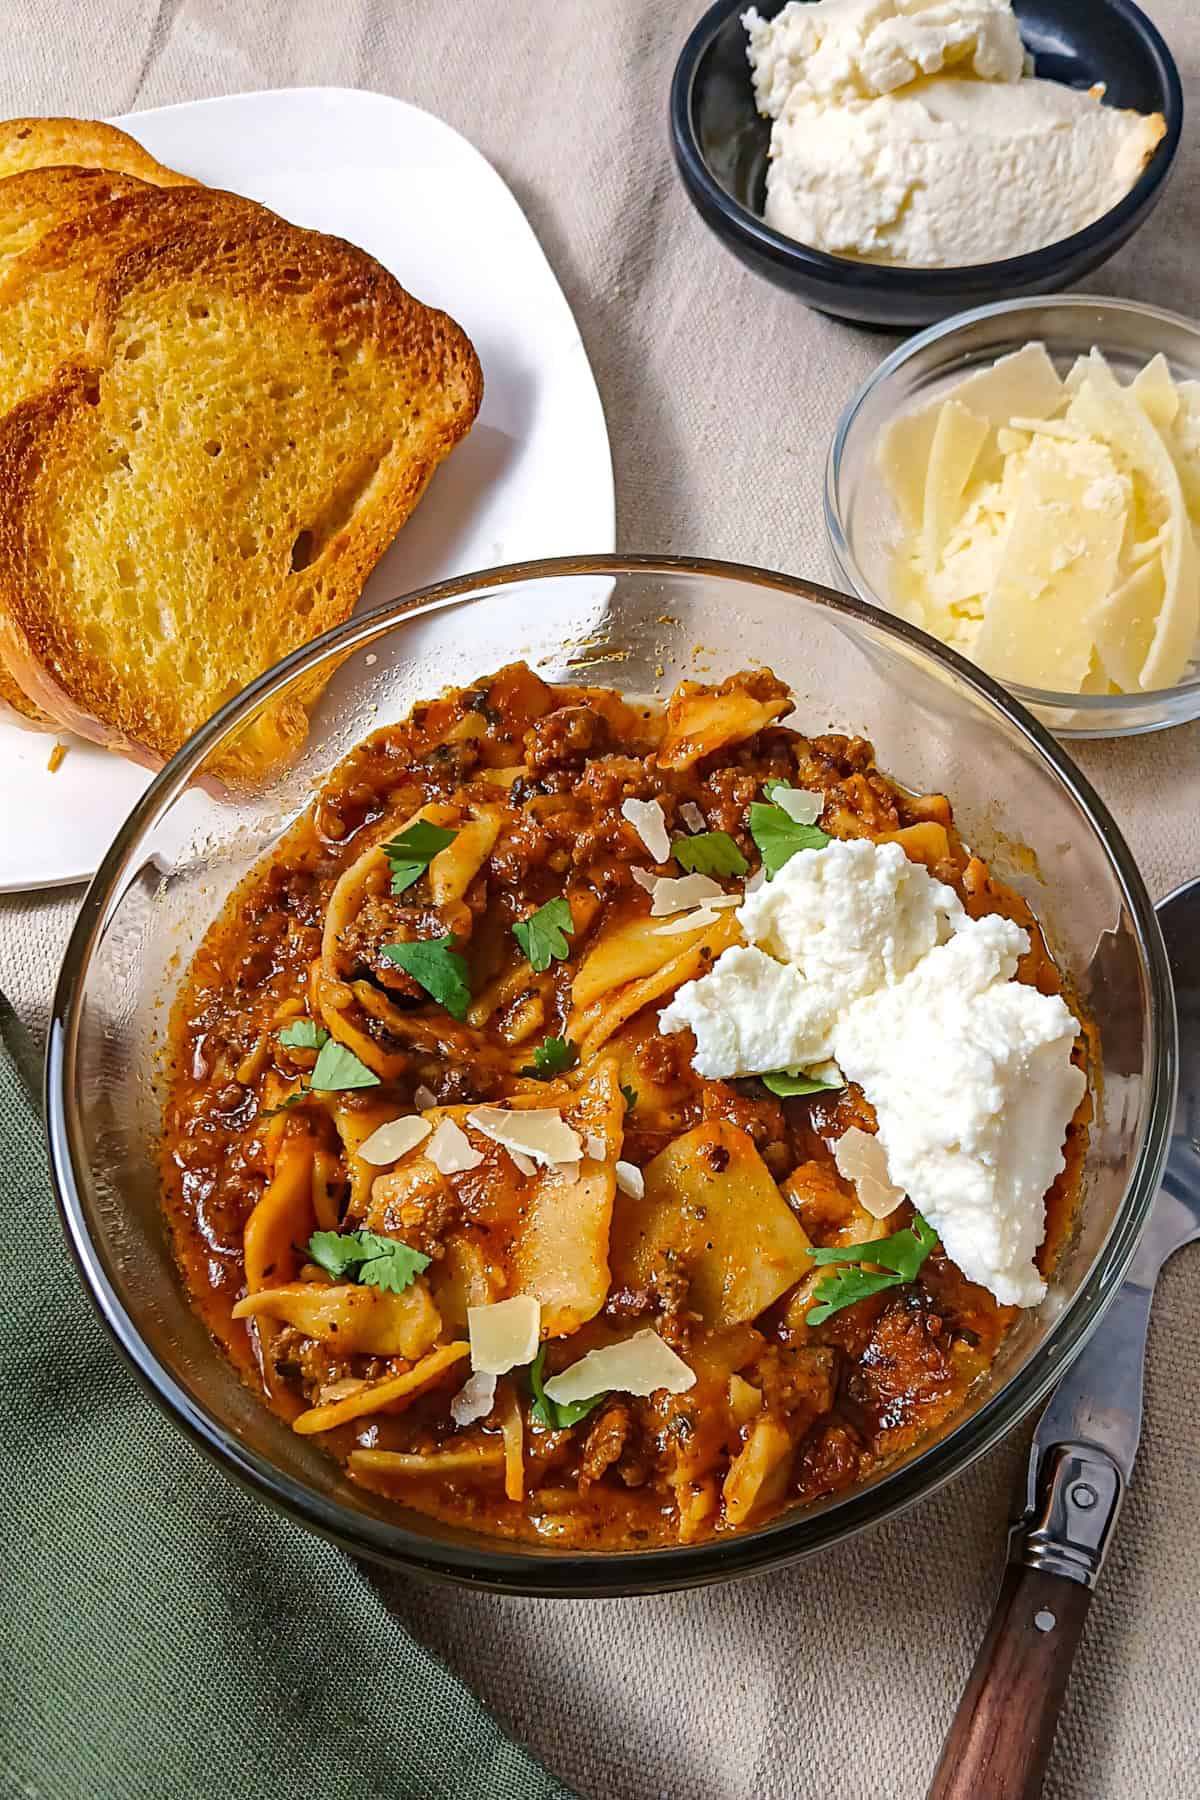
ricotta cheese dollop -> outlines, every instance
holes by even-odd
[[[865,998],[847,1011],[835,1034],[836,1055],[844,1072],[872,1101],[891,1180],[907,1192],[965,1276],[988,1288],[1001,1303],[1028,1307],[1041,1301],[1047,1289],[1032,1260],[1044,1234],[1044,1195],[1064,1164],[1062,1146],[1067,1125],[1084,1093],[1085,1076],[1070,1060],[1079,1026],[1062,999],[1013,980],[1018,959],[1029,947],[1028,935],[1009,920],[988,914],[927,955],[901,983]]]
[[[1064,1001],[1013,980],[1029,936],[1013,922],[992,914],[973,921],[955,894],[895,844],[835,840],[823,849],[796,853],[771,880],[748,895],[736,915],[751,943],[726,950],[706,976],[682,986],[660,1016],[661,1032],[693,1031],[695,1069],[710,1080],[809,1067],[832,1058],[873,1104],[886,1167],[876,1173],[905,1191],[964,1274],[1007,1304],[1035,1305],[1046,1289],[1032,1261],[1044,1232],[1044,1195],[1062,1166],[1065,1130],[1083,1094],[1086,1079],[1070,1060],[1079,1027]]]
[[[1019,255],[1065,238],[1104,215],[1132,188],[1166,130],[1164,119],[1103,105],[1103,89],[1081,91],[1028,74],[1011,0],[792,0],[772,22],[752,9],[744,17],[758,109],[772,120],[765,213],[767,223],[798,241],[833,254],[909,267],[964,266]]]

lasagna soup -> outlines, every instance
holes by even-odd
[[[778,1512],[843,1491],[946,1425],[991,1363],[1019,1305],[1036,1304],[1071,1220],[1087,1132],[1083,1040],[1034,917],[960,840],[946,796],[910,793],[879,770],[864,739],[791,730],[788,690],[766,670],[680,686],[665,706],[634,703],[609,689],[550,685],[519,663],[429,703],[362,743],[331,775],[310,809],[239,889],[198,950],[173,1012],[163,1146],[164,1202],[192,1302],[263,1401],[343,1463],[350,1478],[403,1506],[489,1534],[597,1550],[672,1544],[753,1529]]]

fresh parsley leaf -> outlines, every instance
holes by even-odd
[[[843,1264],[834,1274],[822,1280],[813,1294],[818,1304],[805,1316],[808,1324],[817,1325],[839,1310],[875,1293],[913,1281],[926,1258],[937,1243],[937,1235],[919,1213],[914,1215],[911,1225],[888,1237],[854,1245],[816,1249],[812,1254],[815,1265]],[[871,1270],[860,1267],[864,1262],[880,1266]]]
[[[755,801],[750,807],[749,830],[761,854],[768,879],[772,878],[794,855],[803,850],[822,849],[831,842],[831,837],[818,826],[798,824],[778,805]]]
[[[278,1033],[278,1040],[281,1045],[290,1048],[320,1050],[329,1039],[329,1031],[307,1018],[297,1018]]]
[[[914,1213],[912,1224],[889,1236],[852,1245],[818,1248],[812,1252],[813,1262],[819,1265],[865,1262],[878,1265],[897,1274],[904,1282],[913,1280],[927,1256],[937,1245],[937,1235],[919,1213]]]
[[[560,896],[545,903],[529,919],[512,925],[513,934],[535,973],[545,972],[553,960],[565,960],[571,952],[566,937],[574,934],[574,928],[569,905],[564,897]]]
[[[326,1035],[326,1040],[321,1047],[311,1075],[311,1085],[314,1090],[323,1092],[371,1087],[380,1084],[380,1078],[363,1063],[354,1052]]]
[[[780,1098],[826,1092],[838,1091],[839,1084],[822,1082],[808,1075],[781,1070],[762,1075],[760,1079],[769,1092]]]
[[[404,1292],[429,1264],[430,1258],[399,1241],[366,1230],[343,1234],[331,1231],[317,1231],[309,1240],[308,1250],[312,1260],[334,1277],[396,1293]]]
[[[632,1112],[637,1105],[638,1097],[638,1090],[630,1084],[620,1083],[620,1090],[625,1100],[627,1112]]]
[[[607,1393],[598,1394],[586,1400],[564,1404],[556,1403],[545,1394],[543,1383],[543,1372],[547,1345],[543,1344],[529,1369],[529,1378],[533,1399],[530,1410],[533,1418],[547,1429],[560,1430],[571,1427],[607,1398]]]
[[[452,843],[457,833],[437,826],[425,820],[417,820],[397,836],[382,846],[392,873],[392,893],[401,894],[415,883],[436,855]]]
[[[311,1090],[309,1084],[301,1083],[298,1087],[276,1106],[259,1110],[257,1117],[263,1120],[277,1116],[298,1104],[307,1097]]]
[[[336,1279],[341,1279],[352,1272],[366,1259],[359,1232],[342,1234],[329,1230],[313,1232],[308,1244],[308,1252],[312,1260]]]
[[[365,1245],[369,1245],[374,1252],[360,1264],[355,1279],[360,1283],[398,1294],[406,1290],[431,1261],[429,1257],[399,1241],[368,1232],[359,1233]]]
[[[723,831],[710,831],[686,837],[675,838],[672,843],[672,853],[684,870],[715,876],[739,876],[747,873],[749,865],[733,838]]]
[[[383,955],[403,969],[436,1001],[460,1022],[465,1020],[471,998],[467,965],[465,959],[453,949],[455,940],[451,934],[442,938],[384,946]]]
[[[549,1037],[535,1048],[533,1064],[523,1068],[520,1072],[523,1076],[546,1080],[574,1067],[579,1061],[578,1047],[569,1039],[561,1037]]]

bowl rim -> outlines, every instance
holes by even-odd
[[[93,1305],[153,1399],[210,1458],[252,1492],[355,1555],[460,1585],[537,1597],[586,1598],[676,1590],[743,1576],[792,1562],[901,1512],[960,1474],[1045,1397],[1089,1337],[1125,1276],[1153,1202],[1169,1143],[1176,1084],[1175,1012],[1167,956],[1151,900],[1125,841],[1100,798],[1050,734],[993,680],[916,628],[863,601],[811,582],[749,565],[691,557],[609,554],[530,561],[459,577],[366,610],[292,653],[236,696],[194,734],[139,798],[89,886],[68,945],[53,999],[46,1056],[44,1099],[52,1183],[68,1244]],[[1149,1056],[1140,1145],[1130,1165],[1124,1196],[1092,1265],[1023,1369],[939,1439],[864,1488],[774,1520],[747,1535],[677,1547],[608,1553],[511,1548],[498,1539],[458,1545],[355,1510],[317,1493],[240,1440],[192,1397],[152,1353],[119,1296],[103,1244],[91,1235],[83,1196],[89,1173],[81,1137],[77,1053],[87,969],[108,917],[119,903],[146,827],[177,798],[212,748],[255,707],[311,664],[363,646],[403,622],[533,579],[625,574],[696,574],[757,587],[863,621],[945,667],[1019,731],[1079,806],[1105,852],[1138,946],[1148,998]]]
[[[898,370],[928,347],[942,342],[948,352],[956,335],[989,318],[1046,311],[1064,313],[1106,310],[1165,324],[1192,335],[1200,358],[1200,323],[1168,309],[1132,299],[1098,294],[1073,293],[1017,298],[974,307],[935,324],[905,340],[878,365],[845,406],[839,418],[826,461],[823,502],[827,537],[840,575],[866,603],[882,607],[882,599],[862,571],[852,547],[841,502],[840,481],[846,443],[861,410]],[[1194,696],[1200,704],[1200,669],[1194,676],[1168,687],[1115,695],[1081,694],[1035,688],[1016,682],[1001,684],[1024,706],[1070,711],[1086,718],[1138,712],[1148,707]],[[1085,723],[1070,731],[1072,736],[1116,737],[1188,722],[1182,718],[1089,731]]]
[[[861,295],[929,302],[960,297],[965,283],[1020,289],[1052,277],[1058,269],[1124,238],[1156,198],[1173,167],[1182,134],[1184,100],[1179,68],[1162,34],[1134,0],[1098,0],[1137,32],[1159,75],[1166,132],[1134,186],[1111,208],[1078,232],[1020,255],[978,263],[923,270],[871,263],[822,251],[777,231],[730,193],[716,178],[701,147],[694,114],[694,91],[700,64],[719,32],[750,0],[715,0],[690,32],[676,62],[670,89],[669,118],[672,143],[687,187],[717,214],[742,246],[782,268],[803,271],[826,282],[858,289]]]

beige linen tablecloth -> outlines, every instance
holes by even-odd
[[[671,65],[702,0],[490,0],[486,6],[387,0],[8,0],[0,86],[3,111],[108,114],[227,92],[288,85],[341,84],[387,91],[444,116],[492,159],[529,215],[576,313],[604,398],[616,466],[619,547],[731,557],[828,579],[819,497],[824,457],[840,406],[891,343],[818,316],[744,272],[714,241],[683,199],[667,149],[666,101]],[[582,1795],[690,1800],[856,1799],[921,1796],[991,1604],[1023,1441],[1012,1441],[908,1516],[792,1572],[689,1595],[583,1604],[494,1599],[392,1583],[396,1614],[447,1658],[508,1726]],[[1198,1249],[1166,1272],[1154,1315],[1142,1460],[1080,1655],[1049,1784],[1056,1800],[1165,1799],[1200,1792],[1195,1730],[1200,1707],[1200,1435],[1195,1404]],[[1136,741],[1081,749],[1079,758],[1127,833],[1155,898],[1200,868],[1200,725]],[[1152,221],[1092,285],[1200,315],[1199,116],[1191,117],[1174,182]],[[38,1028],[79,895],[12,897],[0,903],[0,987]],[[1173,46],[1193,106],[1200,55],[1200,11],[1191,0],[1156,0],[1149,9]]]

